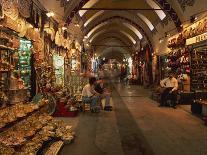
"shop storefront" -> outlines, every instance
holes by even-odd
[[[65,58],[70,48],[70,44],[71,42],[67,36],[63,37],[63,31],[60,36],[59,30],[54,30],[57,24],[55,20],[47,17],[44,8],[43,10],[32,1],[23,0],[21,1],[1,1],[1,5],[0,34],[0,115],[1,119],[0,126],[0,154],[43,154],[44,151],[47,154],[56,154],[65,143],[69,143],[73,140],[74,136],[71,130],[71,127],[61,121],[57,120],[50,116],[51,112],[54,107],[51,100],[52,93],[57,91],[53,87],[55,84],[63,86],[64,84],[65,72]],[[46,29],[46,23],[50,23],[50,30]],[[50,37],[45,39],[48,34]]]
[[[179,90],[184,93],[187,97],[185,97],[185,101],[187,101],[191,104],[191,108],[192,112],[198,114],[202,114],[203,116],[207,116],[206,109],[207,109],[206,105],[207,93],[207,63],[206,59],[207,55],[207,29],[206,25],[207,19],[205,18],[197,22],[186,28],[179,34],[174,36],[169,39],[168,47],[169,47],[171,51],[167,56],[167,60],[166,62],[171,70],[176,72],[178,76],[179,84]],[[181,96],[182,99],[182,93]]]

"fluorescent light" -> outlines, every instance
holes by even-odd
[[[63,31],[67,29],[67,27],[62,27],[62,29]]]

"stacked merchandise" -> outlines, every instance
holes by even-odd
[[[181,49],[175,50],[170,53],[168,57],[168,67],[170,67],[172,71],[176,72],[178,75],[183,74],[189,74],[190,72],[190,54],[188,49],[187,48],[183,48]]]
[[[30,103],[24,104],[22,103],[9,107],[0,110],[1,121],[0,128],[0,154],[10,155],[11,154],[20,154],[24,155],[42,153],[37,151],[43,150],[43,147],[46,148],[45,144],[50,144],[53,148],[49,147],[48,151],[52,154],[57,154],[61,146],[65,143],[69,143],[74,139],[74,135],[71,131],[71,127],[61,121],[57,120],[45,113],[48,104],[47,100],[42,99],[36,104]]]
[[[203,49],[194,49],[191,53],[191,77],[191,90],[194,91],[198,91],[196,90],[203,91],[207,91],[207,49],[205,48],[201,48]]]
[[[188,48],[181,48],[179,49],[174,49],[169,55],[167,59],[168,67],[170,70],[177,74],[180,85],[180,90],[188,91],[189,93],[190,89],[190,57],[190,53]]]

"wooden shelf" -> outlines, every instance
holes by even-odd
[[[9,47],[8,47],[4,45],[0,45],[0,49],[7,50],[9,50],[13,51],[16,49]]]

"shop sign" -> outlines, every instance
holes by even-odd
[[[189,45],[201,42],[207,40],[207,33],[203,33],[203,34],[197,36],[186,40],[186,45]]]

